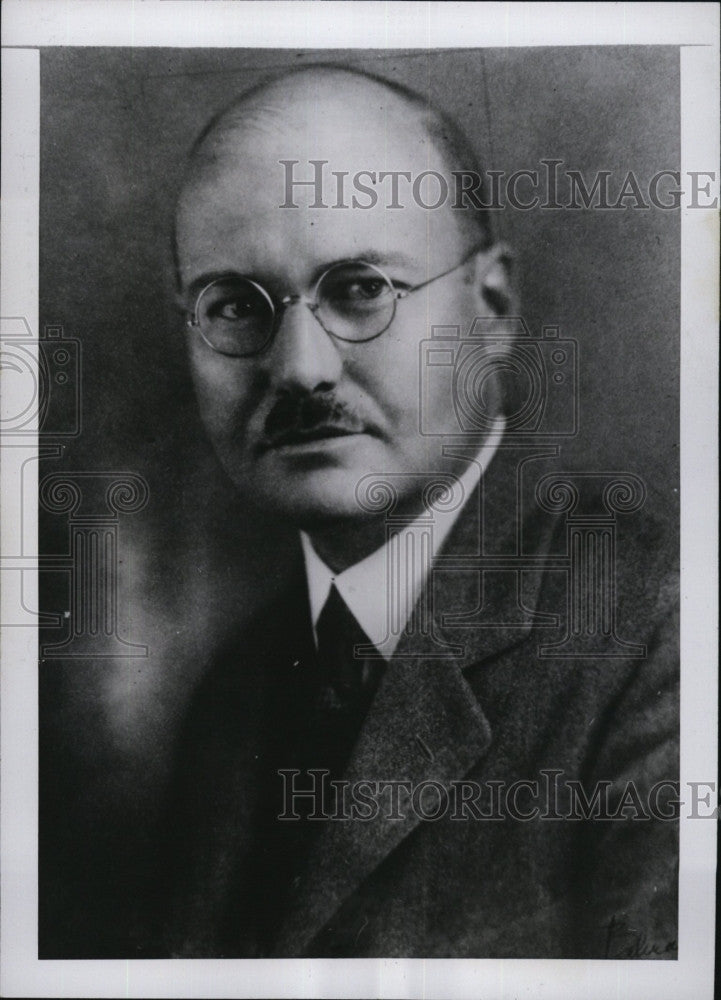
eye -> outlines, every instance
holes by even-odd
[[[199,305],[200,316],[207,323],[243,324],[267,317],[272,308],[268,300],[254,284],[239,279],[229,280],[223,279],[208,287],[202,294]]]
[[[380,277],[371,276],[347,281],[345,285],[341,290],[345,299],[352,300],[366,301],[378,298],[384,294],[389,294],[390,290],[386,282]]]
[[[319,291],[320,298],[335,309],[347,311],[376,309],[393,301],[393,289],[384,275],[368,265],[343,266],[327,274]]]
[[[232,321],[246,318],[254,313],[258,308],[258,303],[250,301],[248,297],[236,297],[236,298],[220,301],[210,306],[208,310],[208,315],[213,318],[219,318]]]

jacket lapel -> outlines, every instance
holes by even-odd
[[[430,632],[417,626],[421,617],[418,606],[382,680],[345,773],[346,781],[403,781],[414,787],[427,780],[446,785],[467,775],[487,752],[493,736],[488,721],[463,671],[525,640],[533,625],[554,623],[552,617],[535,612],[542,571],[523,573],[501,561],[488,563],[493,574],[492,595],[488,591],[480,527],[480,491],[470,501],[433,568]],[[301,954],[341,905],[421,822],[416,811],[410,808],[408,792],[399,789],[399,818],[391,818],[387,792],[381,796],[379,813],[371,819],[325,822],[280,932],[275,952],[278,956]],[[547,551],[553,525],[534,527],[532,535],[536,554],[541,560]],[[461,650],[458,654],[429,658],[429,647]]]
[[[177,791],[169,814],[168,847],[175,891],[170,902],[165,944],[172,957],[199,957],[222,954],[225,916],[229,892],[242,894],[237,885],[238,860],[246,856],[251,847],[260,788],[258,763],[268,738],[260,723],[265,717],[269,693],[266,679],[260,671],[238,669],[238,654],[220,658],[211,680],[198,694],[183,733],[177,763]],[[244,952],[253,946],[244,941],[241,946]]]
[[[282,706],[290,699],[288,679],[311,657],[312,638],[304,577],[297,573],[277,602],[259,620],[252,632],[230,637],[196,696],[180,741],[176,779],[178,787],[170,815],[169,847],[173,860],[175,891],[169,907],[171,913],[165,945],[173,957],[222,956],[227,952],[255,958],[257,945],[252,926],[228,943],[227,913],[245,905],[248,863],[261,819],[262,798],[269,778],[267,760],[273,759],[273,742],[283,724]]]
[[[414,786],[431,779],[443,784],[465,776],[490,745],[490,727],[458,664],[447,661],[439,662],[417,659],[398,659],[388,666],[346,772],[347,781],[405,781]],[[384,796],[380,796],[380,810],[372,820],[327,821],[319,836],[278,941],[277,955],[299,954],[358,885],[414,830],[420,820],[409,807],[407,792],[399,794],[399,819],[391,818]]]

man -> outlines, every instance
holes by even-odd
[[[494,239],[487,214],[472,197],[436,199],[414,179],[452,178],[474,166],[466,143],[453,124],[409,91],[357,72],[320,66],[284,76],[249,92],[210,124],[193,148],[177,211],[175,238],[179,301],[186,317],[189,354],[203,421],[227,475],[250,501],[301,530],[297,573],[278,603],[215,657],[192,705],[180,742],[171,816],[167,953],[178,956],[277,957],[674,957],[677,841],[671,800],[677,764],[674,641],[654,624],[669,624],[666,570],[648,564],[649,531],[619,566],[613,622],[600,624],[593,655],[552,652],[554,633],[539,634],[565,613],[568,584],[563,526],[537,512],[522,523],[514,499],[522,462],[504,437],[502,368],[514,366],[508,252]],[[458,398],[423,363],[423,343],[441,328],[475,329],[494,360],[475,387],[476,422],[470,435],[459,422]],[[364,175],[376,198],[342,188]],[[401,201],[400,184],[408,178],[412,196]],[[634,646],[618,639],[617,626],[629,632]],[[624,571],[645,558],[642,574]]]

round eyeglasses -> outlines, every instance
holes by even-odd
[[[398,300],[459,269],[481,250],[487,248],[486,244],[476,247],[457,265],[413,287],[396,288],[391,280],[378,266],[362,261],[345,261],[334,264],[321,275],[309,296],[294,294],[285,296],[276,303],[263,286],[251,279],[232,274],[215,279],[201,290],[187,322],[188,327],[197,329],[204,341],[216,352],[233,357],[249,357],[262,353],[272,341],[286,307],[304,302],[327,334],[341,341],[359,343],[375,339],[387,330],[393,321]]]

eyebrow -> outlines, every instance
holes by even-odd
[[[418,261],[400,251],[396,252],[382,252],[372,249],[368,249],[354,255],[352,258],[345,258],[350,262],[358,262],[362,261],[377,266],[405,266],[409,267],[420,266]],[[344,261],[338,261],[339,264]]]
[[[195,300],[200,293],[205,288],[217,280],[240,277],[256,279],[249,275],[241,274],[240,272],[227,269],[204,272],[195,278],[194,278],[185,290],[180,290],[178,294],[178,299],[182,304],[186,299]]]
[[[405,267],[418,267],[423,266],[420,262],[401,252],[384,252],[372,249],[367,249],[349,256],[323,262],[314,269],[310,283],[311,287],[317,282],[324,272],[333,266],[346,263],[351,264],[364,262],[381,268],[398,266]],[[204,272],[192,280],[187,289],[179,293],[179,302],[184,303],[186,299],[193,300],[209,285],[215,281],[226,278],[242,277],[254,281],[265,288],[267,282],[253,273],[244,273],[230,269],[223,269]]]

